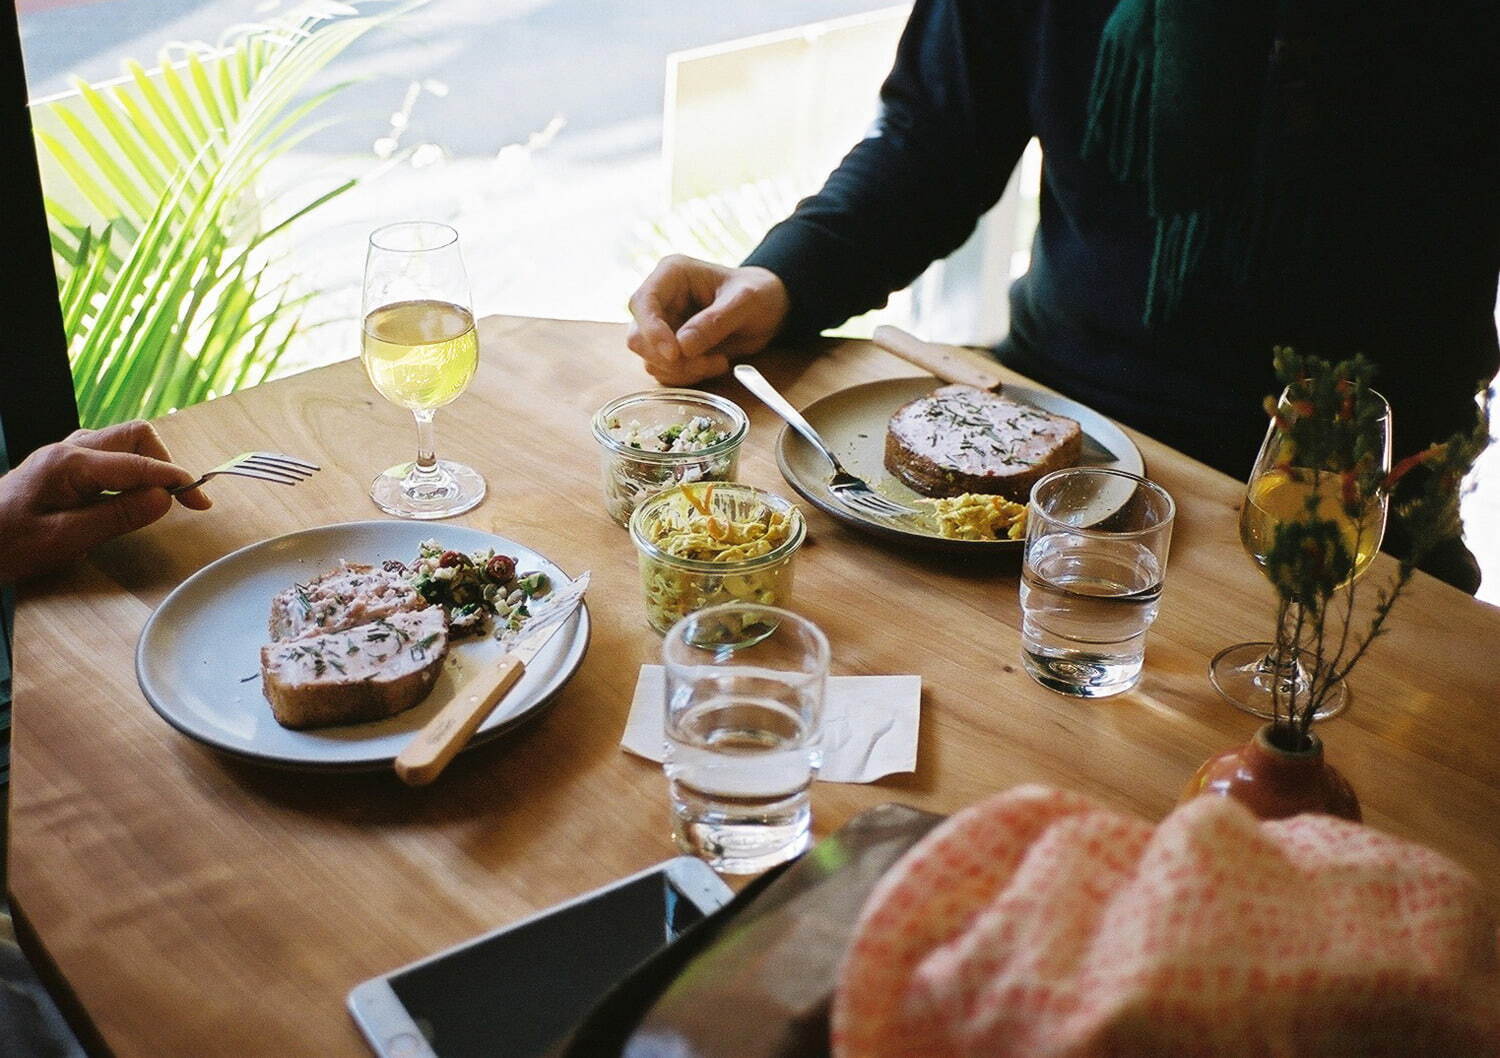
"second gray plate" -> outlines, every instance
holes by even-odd
[[[882,380],[855,386],[824,396],[801,411],[851,473],[864,478],[879,494],[912,507],[920,496],[884,469],[884,450],[887,422],[896,409],[944,384],[930,376]],[[784,427],[776,445],[777,463],[785,479],[801,496],[826,513],[858,529],[923,548],[964,552],[1020,551],[1023,540],[976,541],[942,537],[929,519],[918,517],[895,519],[874,518],[844,506],[827,488],[832,472],[826,460],[796,432]],[[1085,406],[1059,395],[1019,384],[1005,386],[1006,397],[1076,420],[1085,432],[1080,464],[1112,467],[1143,476],[1145,464],[1137,447],[1113,421]]]

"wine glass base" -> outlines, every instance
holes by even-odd
[[[441,519],[464,513],[479,504],[486,494],[486,483],[478,472],[465,465],[440,459],[432,470],[420,471],[415,463],[398,464],[377,475],[370,488],[370,498],[381,510],[398,517],[422,520]]]
[[[1297,651],[1291,672],[1279,671],[1270,656],[1275,644],[1268,642],[1254,642],[1234,645],[1219,652],[1209,666],[1210,681],[1223,698],[1238,709],[1266,720],[1274,719],[1273,691],[1280,682],[1284,717],[1285,703],[1290,700],[1292,685],[1299,680],[1305,689],[1309,669],[1315,662],[1314,655],[1305,651]],[[1344,682],[1340,680],[1313,714],[1314,722],[1336,717],[1348,707],[1351,696]],[[1298,689],[1299,698],[1306,691]]]

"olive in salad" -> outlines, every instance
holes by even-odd
[[[417,559],[409,564],[394,560],[386,561],[385,569],[404,575],[410,584],[429,604],[442,606],[448,618],[450,635],[456,638],[481,634],[492,629],[498,636],[518,630],[531,614],[529,603],[550,593],[552,587],[545,572],[519,573],[515,558],[488,550],[469,553],[447,549],[432,539],[421,543]]]

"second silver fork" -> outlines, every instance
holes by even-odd
[[[880,495],[864,480],[846,469],[812,426],[752,365],[741,363],[734,368],[734,375],[742,384],[764,402],[823,455],[831,463],[834,473],[828,484],[830,492],[847,507],[864,515],[882,518],[891,518],[914,514],[914,509],[900,505]]]

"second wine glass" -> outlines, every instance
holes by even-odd
[[[1335,526],[1349,565],[1341,583],[1360,577],[1373,561],[1383,539],[1389,497],[1382,488],[1355,487],[1356,476],[1347,472],[1358,458],[1373,460],[1381,478],[1391,469],[1391,411],[1386,399],[1370,390],[1367,397],[1378,403],[1378,411],[1340,439],[1337,451],[1314,458],[1297,450],[1289,427],[1298,417],[1284,393],[1251,472],[1240,513],[1239,532],[1242,545],[1262,573],[1267,575],[1278,527],[1291,523],[1327,523]],[[1306,700],[1312,682],[1310,668],[1320,664],[1316,651],[1301,648],[1281,649],[1273,642],[1249,642],[1227,647],[1210,664],[1210,680],[1223,697],[1238,708],[1264,719],[1275,719],[1279,702]],[[1347,687],[1339,680],[1322,698],[1311,719],[1325,720],[1345,710],[1349,698]],[[1287,629],[1283,642],[1301,643],[1297,629]],[[1295,620],[1295,612],[1287,610],[1284,619]]]
[[[413,411],[418,431],[417,459],[385,469],[372,483],[370,497],[383,511],[406,518],[429,519],[449,517],[470,510],[484,498],[486,487],[483,477],[467,465],[435,458],[434,413],[464,392],[478,367],[478,345],[467,276],[460,253],[457,232],[446,224],[418,221],[387,225],[372,233],[364,274],[362,360],[371,383],[386,400]]]

